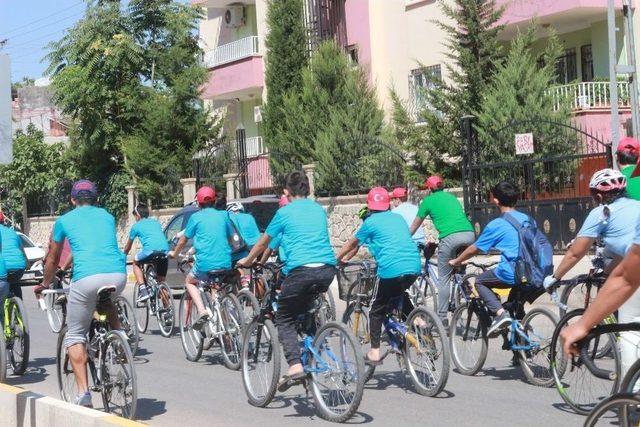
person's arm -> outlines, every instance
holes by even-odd
[[[246,257],[238,261],[236,264],[245,267],[250,267],[254,262],[256,258],[268,248],[271,237],[266,232],[254,246]]]
[[[413,221],[410,227],[410,234],[412,237],[421,226],[424,220],[424,219],[417,216]]]
[[[353,257],[357,252],[359,246],[359,242],[357,238],[353,237],[347,241],[338,252],[336,255],[336,257],[339,262],[343,262],[347,261]]]
[[[69,270],[73,262],[73,255],[70,253],[63,264],[60,268],[61,270],[65,271]]]
[[[564,342],[563,346],[566,355],[578,355],[578,350],[575,344],[587,335],[590,330],[597,325],[605,318],[616,310],[635,293],[640,284],[640,245],[634,244],[620,265],[616,267],[593,301],[578,321],[562,330],[561,337]]]
[[[259,262],[262,264],[265,264],[271,256],[274,250],[269,247],[268,247],[263,253]]]
[[[564,276],[564,275],[572,269],[588,252],[595,242],[595,238],[585,237],[578,237],[567,251],[560,264],[556,269],[553,275],[554,279],[561,280]]]
[[[127,255],[128,255],[131,249],[133,244],[133,240],[130,238],[129,238],[123,250],[124,254]]]
[[[480,251],[474,243],[464,250],[460,256],[450,261],[449,264],[454,267],[460,266],[463,262],[471,258],[479,253]]]
[[[181,252],[188,240],[188,238],[184,235],[182,235],[173,250],[169,252],[168,256],[171,258],[174,258],[178,256]]]
[[[49,246],[49,253],[46,261],[44,274],[43,281],[43,287],[49,287],[53,280],[57,271],[57,268],[59,261],[62,249],[63,242],[57,242],[51,239]]]

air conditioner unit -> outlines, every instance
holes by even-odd
[[[243,5],[232,5],[227,8],[225,12],[224,19],[226,27],[235,28],[242,27],[245,23],[245,11]]]
[[[254,109],[254,122],[257,123],[261,123],[262,121],[262,113],[261,106],[255,106]]]

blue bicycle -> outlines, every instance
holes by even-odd
[[[318,293],[313,299],[310,309],[297,319],[297,330],[300,338],[301,360],[307,377],[304,384],[306,389],[311,389],[316,409],[321,418],[334,422],[343,422],[351,418],[358,408],[364,391],[364,362],[360,349],[353,335],[344,325],[334,322],[327,322],[326,310],[322,310],[323,304],[322,294]],[[241,363],[243,384],[251,406],[266,407],[274,398],[280,374],[281,364],[281,349],[277,339],[277,332],[272,320],[278,308],[278,291],[274,285],[261,302],[259,313],[244,330]]]

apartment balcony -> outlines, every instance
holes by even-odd
[[[558,110],[563,103],[568,102],[573,112],[589,110],[611,110],[611,98],[609,82],[583,82],[579,83],[555,86],[549,89],[555,101],[555,109]],[[630,86],[628,82],[617,82],[618,94],[618,104],[620,108],[630,108]]]
[[[261,156],[267,154],[267,150],[263,140],[263,136],[258,136],[254,137],[245,137],[245,150],[247,158],[252,158]],[[235,146],[235,140],[231,143]]]
[[[230,0],[191,0],[191,4],[209,8],[224,8],[230,5],[239,3],[238,1]],[[255,4],[255,0],[244,0],[240,3],[247,4]]]
[[[217,47],[209,51],[204,54],[204,64],[209,68],[216,68],[221,66],[227,64],[256,56],[260,56],[259,40],[257,36],[250,36]]]

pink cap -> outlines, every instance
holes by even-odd
[[[640,142],[634,138],[630,137],[625,137],[620,139],[617,151],[618,153],[625,152],[629,152],[633,153],[637,155],[640,154]]]
[[[279,200],[279,206],[280,208],[285,206],[290,203],[290,202],[287,196],[284,195],[283,194]]]
[[[403,187],[397,187],[396,186],[390,194],[391,199],[392,198],[403,198],[407,197],[407,190]]]
[[[387,190],[381,187],[373,187],[369,192],[367,196],[367,206],[370,210],[381,211],[385,211],[389,209],[390,205],[390,199],[389,194]]]

